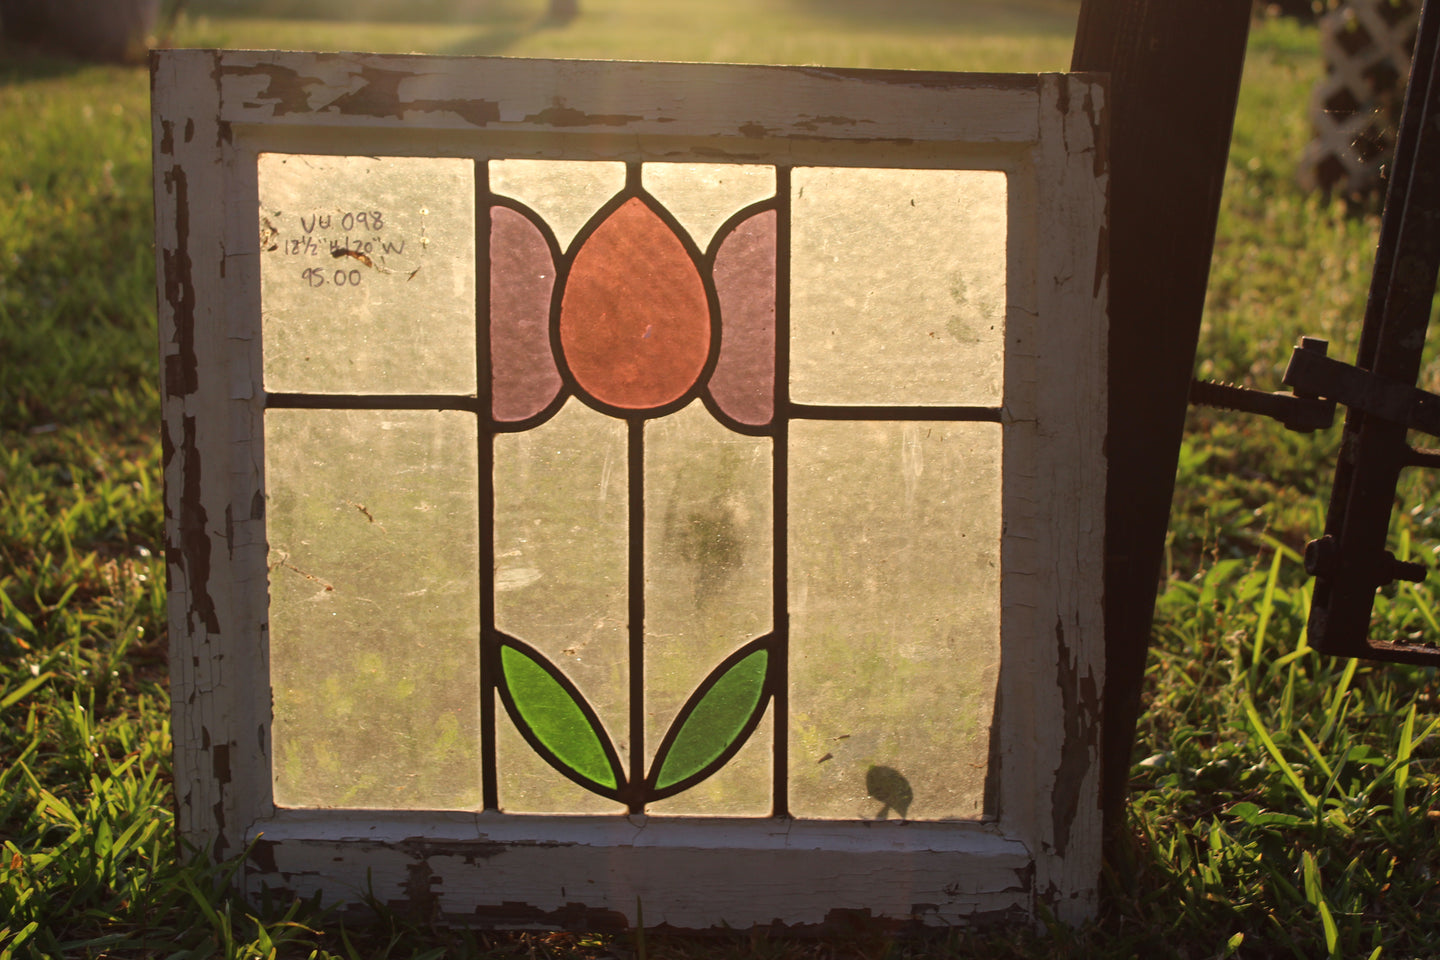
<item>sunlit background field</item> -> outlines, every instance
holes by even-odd
[[[543,3],[530,0],[438,0],[400,5],[369,0],[347,3],[336,0],[210,0],[181,21],[175,40],[185,45],[478,55],[816,64],[871,67],[989,71],[1063,70],[1067,67],[1079,4],[1073,0],[958,2],[915,0],[877,3],[866,0],[738,0],[706,4],[660,0],[582,3],[582,18],[562,28],[547,25]]]
[[[171,814],[147,83],[145,69],[86,65],[0,46],[0,754],[0,957],[394,956],[966,956],[1440,956],[1440,808],[1436,792],[1436,685],[1431,670],[1326,661],[1307,649],[1302,628],[1310,595],[1297,552],[1318,532],[1337,432],[1304,437],[1245,416],[1193,411],[1181,463],[1132,784],[1133,863],[1107,878],[1110,905],[1099,923],[1079,931],[963,933],[923,945],[870,941],[781,943],[743,936],[706,942],[569,935],[486,938],[383,912],[377,926],[347,926],[303,903],[239,904],[214,891],[233,863],[214,870],[175,847]],[[581,17],[562,27],[545,22],[542,0],[207,0],[194,0],[161,43],[271,48],[798,63],[895,68],[1034,71],[1066,68],[1079,4],[1070,0],[581,0]],[[1322,68],[1314,28],[1270,18],[1253,29],[1200,347],[1200,374],[1276,389],[1289,346],[1301,332],[1329,336],[1334,356],[1353,356],[1379,221],[1296,188],[1294,163],[1308,135],[1303,107]],[[1440,638],[1431,585],[1384,590],[1377,604],[1376,635]],[[1425,477],[1409,478],[1391,542],[1396,553],[1432,557],[1440,500]]]

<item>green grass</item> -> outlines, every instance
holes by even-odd
[[[0,341],[0,919],[0,956],[286,956],[622,956],[642,945],[634,937],[478,936],[416,927],[383,911],[378,925],[349,929],[307,904],[240,904],[212,892],[233,865],[206,867],[175,846],[171,811],[147,112],[146,73],[0,53]],[[919,945],[648,939],[647,952],[669,957],[956,956],[1440,956],[1440,800],[1437,796],[1440,690],[1430,670],[1328,661],[1307,649],[1303,627],[1310,592],[1297,553],[1319,526],[1337,434],[1293,435],[1255,418],[1194,410],[1182,457],[1133,778],[1134,876],[1110,878],[1113,906],[1097,925],[1040,940],[1027,931]],[[179,43],[732,60],[961,69],[1063,69],[1077,6],[1060,0],[996,3],[926,0],[738,0],[725,4],[653,0],[582,0],[587,13],[568,29],[541,27],[539,1],[412,0],[408,23],[304,21],[285,0],[195,0],[173,39]],[[1250,48],[1200,349],[1202,374],[1276,389],[1290,343],[1301,332],[1329,336],[1339,357],[1353,352],[1378,222],[1297,192],[1291,174],[1307,133],[1301,111],[1320,67],[1314,30],[1272,21],[1257,27]],[[1408,477],[1391,544],[1400,555],[1435,554],[1440,503],[1433,483]],[[1393,636],[1440,635],[1432,587],[1387,588],[1377,604],[1376,630]],[[343,7],[370,18],[396,7],[349,0]]]
[[[364,14],[383,12],[388,19],[400,6],[373,0],[194,0],[173,41],[185,45],[551,57],[819,64],[885,68],[1034,71],[1067,69],[1079,5],[1073,0],[900,0],[735,0],[706,4],[676,0],[581,0],[582,16],[564,30],[546,26],[542,0],[424,0],[403,6],[417,16],[402,23],[371,21]],[[300,19],[295,11],[338,13],[341,20]],[[203,11],[243,12],[223,18]]]

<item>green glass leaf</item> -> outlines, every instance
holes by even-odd
[[[500,648],[504,679],[514,706],[529,729],[551,755],[551,759],[588,781],[611,790],[618,788],[616,776],[604,746],[603,736],[572,693],[548,670],[529,654],[506,643]]]
[[[681,726],[661,762],[654,788],[662,790],[693,776],[715,762],[746,730],[761,704],[768,663],[768,651],[761,647],[728,667],[698,699],[690,702],[681,712],[677,722]]]

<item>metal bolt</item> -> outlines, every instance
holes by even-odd
[[[1400,561],[1391,552],[1385,551],[1385,561],[1380,567],[1383,577],[1382,584],[1400,580],[1416,583],[1424,582],[1428,573],[1428,569],[1424,563]]]

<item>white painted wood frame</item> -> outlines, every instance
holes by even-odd
[[[888,929],[1034,919],[1041,908],[1070,923],[1094,915],[1100,866],[1099,743],[1103,653],[1102,594],[1105,404],[1107,166],[1104,80],[1088,75],[1005,76],[777,67],[181,50],[156,52],[152,61],[153,123],[177,819],[182,839],[220,859],[249,851],[237,881],[250,895],[265,888],[356,903],[367,897],[448,921],[503,927],[626,928],[642,903],[645,923],[678,930],[842,931],[857,923]],[[272,799],[260,305],[256,157],[267,152],[480,158],[488,156],[1004,170],[1009,179],[1008,309],[1004,387],[1001,652],[992,810],[983,820],[957,822],[741,820],[277,809]]]

